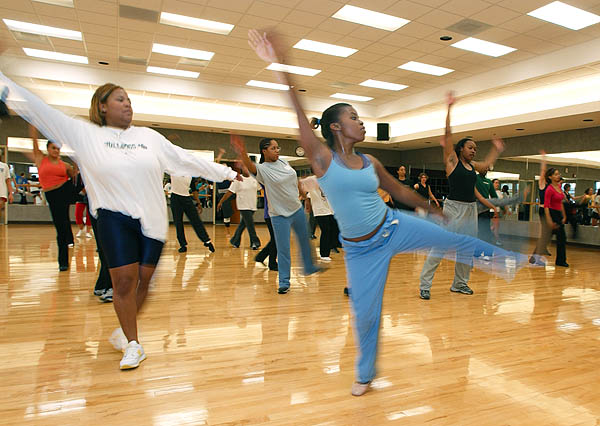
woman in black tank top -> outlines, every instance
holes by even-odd
[[[445,134],[439,143],[443,148],[443,157],[450,188],[449,196],[444,205],[444,215],[450,219],[448,229],[454,232],[477,237],[477,209],[476,200],[495,211],[495,218],[498,214],[498,209],[479,193],[475,187],[476,179],[476,170],[480,172],[487,171],[504,148],[502,140],[498,138],[492,140],[492,148],[484,161],[480,162],[473,161],[477,148],[476,144],[471,138],[462,138],[454,148],[451,142],[450,110],[455,101],[453,94],[449,93],[447,97],[448,114],[447,112]],[[457,250],[457,261],[455,265],[455,276],[450,291],[465,294],[473,294],[472,289],[467,285],[472,267],[472,254],[467,254],[462,251]],[[430,299],[430,290],[435,272],[444,253],[434,248],[430,253],[423,267],[420,279],[420,297],[426,300]],[[469,259],[468,264],[464,262],[459,262],[459,255],[461,259]]]
[[[549,183],[545,178],[546,174],[547,166],[545,154],[545,151],[540,151],[542,158],[540,165],[540,171],[538,185],[539,203],[540,203],[538,212],[540,216],[540,235],[539,237],[532,255],[529,260],[529,263],[540,266],[545,266],[546,262],[542,255],[551,255],[548,251],[547,246],[550,241],[552,233],[552,229],[548,225],[545,216],[545,211],[544,207],[545,199],[545,193]]]
[[[438,201],[433,194],[431,190],[430,186],[427,182],[429,177],[424,173],[420,173],[418,178],[419,182],[414,185],[414,187],[418,194],[422,196],[423,198],[434,201],[437,207],[440,207]]]

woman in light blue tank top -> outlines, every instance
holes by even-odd
[[[324,111],[321,119],[313,119],[310,124],[293,89],[287,91],[297,115],[300,132],[300,141],[338,222],[342,239],[356,333],[359,349],[357,359],[357,381],[353,384],[351,392],[356,396],[364,394],[375,376],[375,368],[383,293],[391,258],[398,253],[439,247],[447,250],[458,247],[471,247],[471,254],[476,244],[486,244],[472,237],[452,233],[433,223],[388,208],[377,193],[378,186],[388,192],[392,198],[410,206],[419,207],[432,214],[441,215],[439,211],[428,204],[426,200],[399,182],[387,172],[381,163],[373,157],[355,152],[354,145],[364,140],[365,128],[356,111],[351,105],[342,103],[336,104]],[[259,57],[269,63],[286,63],[264,34],[251,30],[249,34],[249,42]],[[281,83],[293,87],[287,74],[277,72],[277,76]],[[313,134],[313,129],[319,126],[328,144],[324,144]],[[468,262],[472,259],[457,259]]]

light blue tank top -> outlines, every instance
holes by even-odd
[[[333,153],[333,158],[328,169],[324,175],[318,179],[319,184],[328,199],[338,223],[342,237],[347,238],[357,238],[368,234],[375,230],[382,222],[387,211],[387,207],[377,191],[379,184],[379,180],[373,165],[367,157],[359,153],[363,160],[363,167],[359,169],[351,169],[346,166],[336,153]]]

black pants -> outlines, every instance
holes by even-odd
[[[251,245],[256,247],[260,247],[261,243],[259,238],[256,233],[253,218],[254,211],[250,210],[240,210],[240,214],[241,218],[240,222],[233,236],[230,240],[230,243],[236,246],[240,245],[242,234],[245,229],[247,228],[250,239]]]
[[[558,228],[552,230],[552,234],[556,234],[557,238],[557,250],[555,263],[560,264],[566,263],[566,235],[564,227],[562,220],[563,216],[561,211],[552,209],[549,209],[550,214],[552,219],[554,223],[558,225]]]
[[[316,216],[316,219],[320,229],[321,229],[320,242],[320,257],[329,257],[332,249],[337,247],[339,241],[336,232],[337,224],[334,219],[333,215],[328,215],[324,216]]]
[[[311,237],[315,235],[316,229],[318,222],[312,211],[311,210],[309,218],[310,232]]]
[[[274,233],[270,217],[264,219],[268,227],[270,238],[268,243],[258,254],[255,259],[255,260],[259,262],[263,262],[269,256],[269,269],[277,269],[277,250]]]
[[[199,239],[205,243],[211,240],[202,222],[199,217],[197,210],[192,200],[191,196],[181,196],[173,193],[171,196],[171,207],[173,218],[175,224],[178,241],[181,247],[187,246],[187,242],[185,236],[183,221],[183,214],[185,213],[191,224]]]
[[[73,243],[73,236],[71,228],[71,223],[69,215],[69,210],[70,206],[73,202],[74,190],[71,181],[67,181],[60,188],[45,192],[54,225],[57,233],[58,259],[59,266],[69,267],[68,250],[68,245]]]
[[[96,242],[99,257],[100,261],[100,268],[98,277],[95,286],[94,290],[106,290],[112,288],[112,283],[110,275],[108,268],[108,264],[105,257],[104,252],[101,246],[97,228],[97,219],[90,215],[90,219]]]

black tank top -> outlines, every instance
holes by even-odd
[[[538,211],[540,216],[544,216],[545,215],[545,211],[543,207],[545,200],[545,192],[548,186],[547,185],[543,188],[545,189],[539,189],[539,185],[538,188],[539,198],[540,206]]]
[[[450,191],[447,199],[464,202],[476,202],[475,192],[474,194],[476,179],[476,173],[474,167],[470,171],[465,168],[462,161],[458,160],[458,164],[452,173],[448,177]]]
[[[429,190],[428,192],[429,185],[422,186],[420,182],[418,184],[417,193],[421,195],[423,197],[427,199],[429,198]]]

